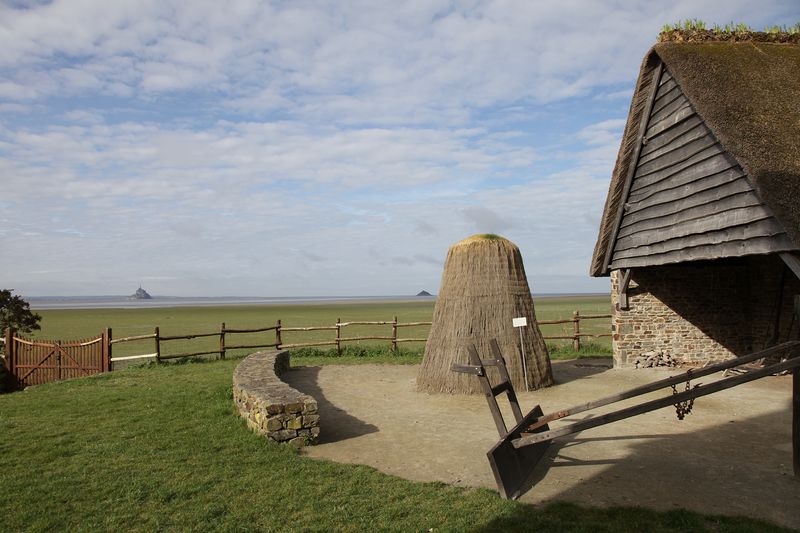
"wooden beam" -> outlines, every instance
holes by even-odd
[[[800,259],[796,254],[787,252],[780,254],[781,258],[784,262],[792,271],[799,280],[800,278]]]
[[[696,387],[687,391],[657,399],[585,420],[556,429],[522,437],[513,441],[513,447],[518,448],[551,440],[563,436],[572,434],[649,412],[727,389],[786,370],[794,370],[800,367],[800,356],[785,361],[743,374],[719,380],[710,384]]]
[[[620,310],[625,310],[629,309],[628,291],[632,273],[632,269],[628,268],[629,269],[621,269],[618,290],[618,302]]]
[[[614,246],[621,221],[625,211],[625,207],[643,143],[650,115],[664,69],[664,64],[660,62],[654,69],[650,93],[646,104],[643,111],[634,149],[626,175],[622,193],[619,200],[619,204],[612,228],[612,232],[610,236],[603,265],[602,272],[604,274],[608,273],[613,253]]]
[[[758,352],[720,362],[701,368],[692,370],[624,391],[620,393],[544,415],[538,421],[531,429],[534,429],[543,423],[549,422],[632,398],[685,382],[690,379],[695,379],[764,358],[776,356],[784,356],[786,351],[795,350],[800,354],[800,341],[790,341]]]

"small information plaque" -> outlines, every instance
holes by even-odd
[[[513,318],[512,321],[513,323],[513,327],[522,327],[527,326],[527,318],[525,317],[520,317],[518,318]]]

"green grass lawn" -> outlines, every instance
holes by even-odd
[[[37,311],[42,317],[42,329],[34,334],[37,339],[69,340],[94,336],[107,327],[112,327],[114,338],[153,333],[155,327],[159,326],[161,335],[181,335],[219,331],[221,323],[225,321],[226,327],[243,329],[272,326],[281,318],[283,326],[306,326],[333,325],[338,318],[344,321],[391,321],[395,315],[401,323],[431,321],[434,301],[424,301],[236,306],[127,309],[109,309],[43,310]],[[536,299],[537,319],[546,320],[571,318],[573,311],[578,310],[583,314],[610,313],[610,298],[602,297],[541,297]],[[214,350],[218,348],[218,338],[211,338],[163,342],[161,348],[163,354],[170,354]],[[329,340],[335,337],[334,331],[316,331],[312,332],[284,332],[281,339],[285,344]],[[152,339],[114,345],[114,356],[122,356],[154,352]],[[227,335],[227,345],[274,343],[274,331],[257,334]],[[342,329],[342,336],[391,335],[391,326],[351,326]],[[561,351],[562,356],[610,354],[610,338],[603,338],[589,342],[589,347],[577,355],[569,350]],[[581,329],[588,332],[609,332],[610,318],[582,322]],[[570,324],[545,325],[541,328],[544,335],[570,335],[574,326]],[[408,338],[427,337],[429,326],[400,328],[399,336]],[[401,347],[420,353],[423,343],[405,343]],[[570,345],[570,341],[548,341],[553,347]],[[387,341],[368,341],[361,344],[389,346]],[[244,355],[248,350],[230,350],[230,356]]]
[[[371,468],[308,459],[252,433],[234,413],[230,381],[237,360],[145,366],[74,381],[38,386],[23,392],[0,395],[0,531],[153,531],[157,530],[270,531],[374,531],[781,531],[758,520],[703,515],[682,510],[659,512],[636,508],[596,509],[561,503],[540,508],[500,499],[493,490],[454,488],[440,483],[416,483],[383,474]]]

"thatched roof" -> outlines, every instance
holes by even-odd
[[[628,173],[633,157],[640,124],[657,65],[663,62],[695,109],[723,146],[737,161],[748,175],[761,200],[771,209],[793,243],[800,249],[800,45],[753,42],[663,42],[655,45],[646,55],[641,68],[607,198],[590,270],[592,276],[608,275],[604,269],[608,250]]]
[[[554,384],[547,349],[536,322],[534,306],[520,252],[516,245],[503,237],[491,234],[480,234],[462,240],[450,247],[444,267],[441,286],[435,306],[431,330],[426,343],[425,353],[417,378],[417,387],[420,391],[435,392],[481,394],[482,390],[475,376],[453,372],[450,367],[454,363],[469,363],[467,347],[473,343],[482,358],[491,359],[490,340],[496,338],[507,365],[510,379],[516,390],[525,390],[525,379],[521,361],[520,332],[513,327],[512,320],[518,317],[528,317],[528,326],[521,329],[525,350],[529,384],[531,388],[545,387]],[[495,369],[490,369],[490,379],[496,380]]]

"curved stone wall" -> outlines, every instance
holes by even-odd
[[[286,442],[298,448],[315,442],[320,433],[318,407],[315,399],[292,388],[280,379],[281,374],[290,368],[288,351],[256,352],[245,358],[236,368],[233,375],[233,396],[239,413],[247,422],[248,426],[269,439],[280,442]]]

